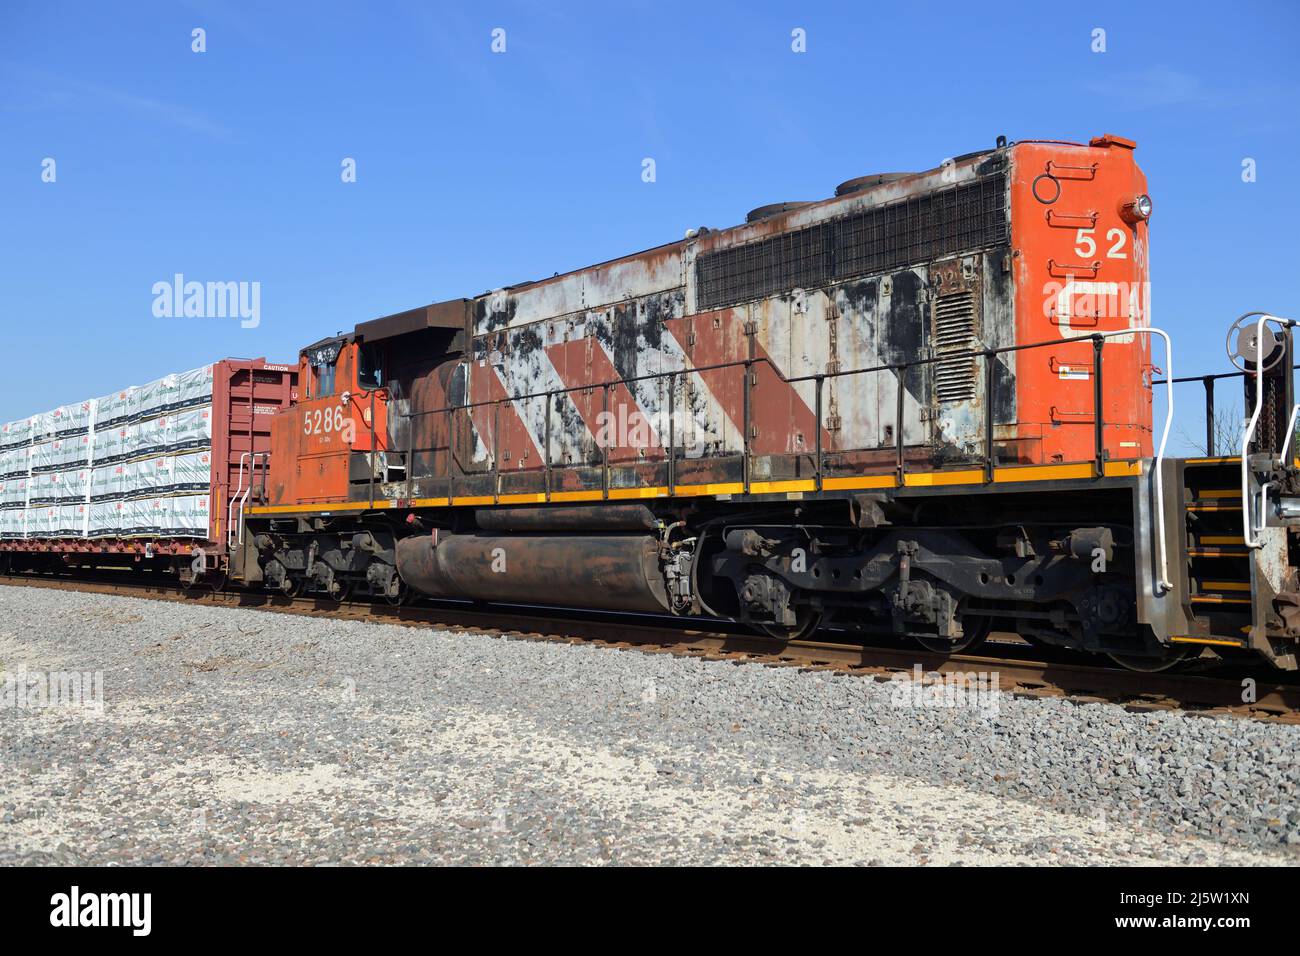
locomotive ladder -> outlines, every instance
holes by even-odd
[[[1187,597],[1193,617],[1201,626],[1202,631],[1196,643],[1212,642],[1226,646],[1246,647],[1252,622],[1253,556],[1243,534],[1243,499],[1236,481],[1240,466],[1235,458],[1220,459],[1188,459],[1185,465],[1183,487],[1187,542]]]

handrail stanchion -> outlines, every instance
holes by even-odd
[[[1092,335],[1094,360],[1093,381],[1094,423],[1094,460],[1095,476],[1099,478],[1104,477],[1104,462],[1105,456],[1104,433],[1103,348],[1105,335],[1101,334]]]
[[[407,423],[406,489],[406,499],[408,508],[413,497],[414,456],[415,448],[414,434],[415,430],[415,424],[411,413],[407,412],[405,416]]]
[[[369,506],[373,511],[374,503],[375,469],[378,454],[375,439],[375,390],[370,390],[369,440]]]
[[[1154,472],[1158,546],[1161,574],[1158,583],[1161,589],[1166,592],[1173,590],[1168,568],[1168,552],[1165,525],[1163,466],[1165,451],[1174,416],[1174,379],[1172,367],[1172,341],[1168,333],[1161,329],[1153,327],[1138,328],[1094,333],[1095,338],[1106,338],[1139,334],[1159,335],[1164,341],[1166,353],[1166,373],[1167,405],[1165,421],[1158,450],[1152,464]]]
[[[984,353],[985,364],[984,373],[985,380],[984,413],[985,441],[985,482],[991,484],[994,480],[995,458],[994,445],[994,417],[993,410],[995,390],[994,385],[994,371],[995,353],[987,349]]]
[[[905,425],[904,418],[905,370],[908,366],[903,364],[896,368],[895,438],[896,450],[896,471],[897,483],[899,487],[903,487],[905,474],[904,441]]]
[[[445,468],[447,483],[447,497],[449,506],[453,498],[454,478],[454,434],[456,406],[448,406],[446,410],[446,450],[445,457],[446,461]]]
[[[743,490],[746,495],[750,493],[751,479],[751,468],[750,457],[751,453],[750,438],[752,423],[752,409],[751,380],[753,359],[747,359],[743,366],[743,424],[742,447],[742,474]]]
[[[815,487],[818,492],[823,491],[823,451],[822,432],[824,375],[818,375],[815,380],[815,454],[814,473]]]
[[[1207,457],[1216,457],[1216,442],[1214,417],[1215,413],[1214,390],[1214,376],[1206,376],[1202,379],[1205,391],[1206,443],[1206,451]]]
[[[545,469],[545,499],[548,504],[551,500],[552,490],[552,468],[551,445],[551,418],[552,392],[546,392],[544,437],[545,449],[544,453]]]
[[[494,504],[499,503],[501,484],[500,451],[501,447],[500,432],[501,406],[503,399],[497,399],[494,404],[493,453],[493,498]]]
[[[603,431],[605,438],[601,441],[602,451],[602,498],[608,500],[610,487],[610,476],[609,449],[611,432],[616,434],[617,428],[611,429],[609,418],[609,403],[610,383],[604,383],[602,387],[602,418],[603,428],[598,429],[598,435]]]
[[[669,375],[667,406],[668,412],[668,435],[667,486],[669,498],[675,495],[676,475],[676,441],[675,410],[676,371]]]

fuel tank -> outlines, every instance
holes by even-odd
[[[400,540],[397,547],[397,568],[403,580],[416,591],[434,597],[550,605],[617,611],[662,612],[671,609],[659,561],[657,539],[647,535],[625,534],[595,535],[511,535],[467,534],[459,535],[421,535]]]

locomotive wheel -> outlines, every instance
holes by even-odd
[[[179,580],[182,588],[186,593],[193,593],[197,591],[201,578],[195,574],[189,566],[181,566],[177,571]]]
[[[914,640],[925,649],[937,654],[955,654],[971,650],[983,644],[991,632],[993,620],[991,616],[982,616],[968,615],[963,618],[963,636],[956,640],[950,640],[943,637],[914,635]]]
[[[409,601],[411,594],[410,588],[398,577],[395,582],[397,586],[396,593],[385,592],[385,601],[391,606],[397,607],[405,604]]]
[[[761,631],[771,637],[783,640],[798,640],[806,638],[818,630],[822,622],[822,613],[809,607],[802,607],[797,612],[797,623],[792,626],[762,623],[756,625]]]
[[[351,594],[353,583],[351,579],[342,577],[336,577],[333,582],[333,590],[325,594],[328,598],[340,604],[344,603]]]

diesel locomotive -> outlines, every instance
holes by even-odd
[[[270,416],[268,450],[246,453],[225,502],[229,519],[217,547],[198,549],[180,571],[190,584],[215,576],[274,592],[403,602],[413,596],[727,618],[787,640],[827,627],[910,639],[938,653],[971,649],[995,628],[1154,671],[1191,658],[1243,657],[1294,670],[1300,618],[1292,519],[1298,515],[1290,322],[1261,314],[1239,323],[1230,345],[1251,418],[1240,446],[1182,459],[1165,454],[1175,397],[1170,336],[1150,323],[1148,247],[1152,202],[1131,141],[1109,134],[1084,143],[1005,141],[921,172],[878,174],[845,181],[829,199],[765,204],[732,228],[692,227],[681,240],[573,271],[367,321],[300,351],[293,402]]]

